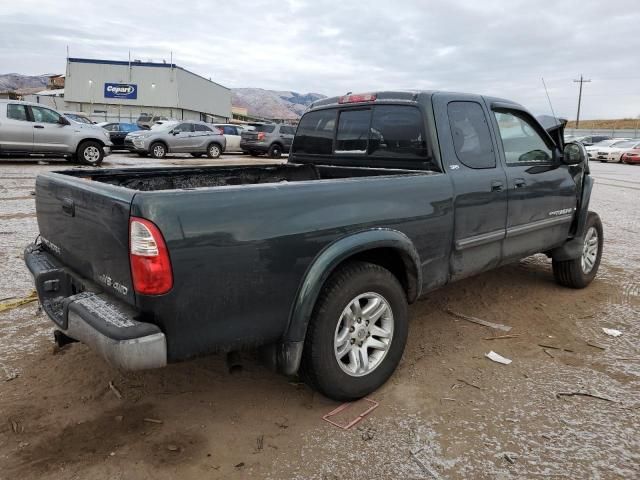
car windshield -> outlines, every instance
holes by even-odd
[[[624,141],[620,142],[617,142],[611,145],[612,146],[618,148],[632,148],[639,142],[637,141]]]
[[[151,126],[151,130],[158,131],[170,130],[172,128],[178,124],[178,122],[163,122],[161,123],[157,123]]]
[[[255,132],[260,132],[271,133],[275,130],[275,125],[256,125],[254,129]]]
[[[620,142],[620,140],[614,139],[608,139],[599,142],[593,145],[595,147],[603,147],[610,146],[616,143]]]

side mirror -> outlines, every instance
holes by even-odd
[[[181,131],[174,130],[170,133],[172,133],[173,136],[174,134],[174,136],[179,134],[180,132]]]
[[[573,142],[565,144],[563,157],[562,158],[562,162],[567,165],[576,165],[584,162],[588,159],[587,153],[585,147],[581,143],[577,142]]]
[[[69,125],[71,124],[70,121],[63,116],[60,116],[57,123],[61,125]]]

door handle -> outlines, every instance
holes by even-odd
[[[517,188],[521,188],[526,186],[526,183],[524,179],[520,179],[520,178],[514,180],[514,187]]]
[[[40,125],[34,125],[34,128],[40,129],[44,129],[44,126]]]
[[[63,213],[69,216],[74,217],[75,215],[75,204],[73,200],[68,198],[66,198],[62,200],[62,209]]]
[[[494,192],[499,192],[503,191],[504,187],[504,186],[503,182],[499,181],[492,181],[491,186],[491,191]]]

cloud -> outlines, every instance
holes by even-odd
[[[217,2],[193,0],[187,4],[159,0],[122,3],[61,0],[54,2],[24,0],[19,3],[4,5],[0,14],[0,74],[12,71],[28,74],[63,72],[67,44],[72,56],[126,60],[130,49],[134,58],[159,61],[172,55],[177,64],[230,87],[251,86],[282,90],[311,91],[332,95],[381,89],[439,89],[487,94],[520,101],[536,113],[550,112],[541,80],[544,76],[557,114],[573,118],[576,110],[578,85],[572,81],[582,73],[593,81],[584,86],[582,118],[610,118],[640,115],[640,38],[637,34],[640,16],[637,0],[614,0],[607,2],[512,0],[508,1],[414,0],[353,2],[320,0]]]

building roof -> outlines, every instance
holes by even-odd
[[[185,72],[203,79],[216,85],[231,91],[231,89],[209,79],[177,65],[173,63],[144,62],[135,60],[133,61],[122,61],[98,59],[76,58],[68,58],[68,63],[84,63],[95,64],[112,65],[136,67],[148,67],[171,68],[179,69]]]
[[[64,96],[64,88],[60,89],[55,89],[45,90],[38,92],[34,93],[34,95],[45,96]]]

